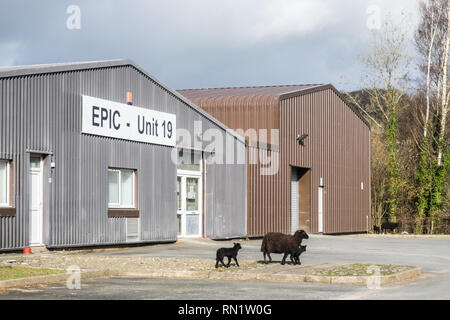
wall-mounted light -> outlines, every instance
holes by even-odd
[[[305,146],[304,141],[309,135],[305,133],[301,135],[299,134],[296,139],[299,144],[299,145],[304,146]]]
[[[320,178],[319,183],[319,187],[324,187],[323,180],[323,178]]]

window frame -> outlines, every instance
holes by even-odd
[[[11,167],[11,161],[6,159],[0,159],[0,162],[2,162],[6,163],[6,203],[0,203],[0,208],[10,208],[12,207],[11,198],[11,194],[12,190],[10,190],[11,188],[11,171],[10,173]]]
[[[118,187],[119,203],[110,203],[109,200],[109,176],[108,179],[108,209],[136,209],[136,200],[137,194],[136,177],[137,171],[133,169],[117,168],[108,168],[108,176],[110,172],[118,172],[119,176]],[[122,202],[122,171],[128,171],[132,172],[132,184],[131,182],[132,188],[132,204],[130,205],[123,205]]]

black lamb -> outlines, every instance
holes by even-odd
[[[218,268],[219,261],[221,262],[223,266],[228,268],[230,266],[231,260],[232,259],[236,260],[235,261],[237,266],[239,267],[238,260],[237,262],[237,257],[238,251],[242,248],[240,244],[235,242],[233,248],[221,248],[217,250],[216,257],[216,263],[215,267]],[[225,256],[226,257],[228,258],[228,263],[226,266],[223,260]]]
[[[286,250],[283,258],[281,264],[284,265],[287,256],[290,255],[290,259],[293,265],[297,265],[295,264],[301,265],[301,263],[299,257],[301,254],[301,253],[306,251],[306,246],[304,245],[299,246],[301,247],[288,246]]]
[[[373,231],[378,234],[379,232],[380,234],[380,227],[376,225],[373,226]]]

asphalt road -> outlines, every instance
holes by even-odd
[[[450,238],[426,238],[399,238],[352,236],[333,236],[311,235],[309,239],[303,241],[307,246],[307,251],[302,255],[302,259],[314,262],[349,262],[383,264],[398,264],[418,266],[425,272],[437,271],[450,269]],[[217,247],[232,246],[233,241],[210,241],[193,239],[191,240],[185,239],[173,244],[166,244],[115,250],[109,250],[98,255],[118,255],[166,257],[204,258],[214,260]],[[240,240],[242,248],[239,253],[239,259],[262,260],[262,253],[260,252],[261,240]],[[281,260],[282,255],[272,254],[273,260]]]
[[[283,283],[248,281],[227,281],[114,278],[83,281],[81,290],[69,290],[62,284],[6,291],[0,294],[0,299],[227,299],[390,299],[450,299],[450,239],[375,238],[351,236],[312,236],[306,241],[307,251],[301,258],[305,261],[353,262],[382,264],[398,264],[420,266],[425,273],[421,278],[400,284],[385,286],[377,290],[371,290],[363,286]],[[215,251],[218,247],[229,246],[232,241],[221,242],[198,240],[183,240],[178,243],[121,249],[116,249],[94,254],[108,255],[148,256],[171,257],[191,257],[211,259],[212,263]],[[239,259],[261,259],[262,255],[259,251],[261,240],[241,241],[243,249],[239,255]],[[273,255],[274,260],[280,260],[282,255]]]

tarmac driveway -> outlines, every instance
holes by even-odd
[[[343,236],[333,236],[311,235],[309,239],[303,241],[307,246],[307,251],[301,256],[303,261],[318,262],[346,262],[382,264],[395,264],[417,266],[422,268],[423,272],[450,270],[450,237],[440,238],[434,238],[374,237],[361,235]],[[221,247],[232,246],[232,242],[241,241],[242,249],[239,253],[238,259],[247,260],[263,260],[262,253],[260,252],[261,240],[245,240],[215,241],[199,239],[183,239],[173,244],[162,244],[122,249],[111,249],[104,252],[94,253],[101,255],[119,255],[134,256],[199,258],[210,259],[214,264],[216,250]],[[272,254],[273,260],[278,261],[282,259],[282,254]]]
[[[371,290],[363,286],[298,283],[286,283],[247,281],[231,281],[164,279],[120,278],[99,279],[82,281],[82,290],[68,290],[64,284],[8,291],[0,294],[0,300],[7,299],[227,299],[399,299],[450,299],[450,238],[422,238],[351,236],[322,236],[312,235],[305,243],[308,247],[301,260],[305,262],[352,262],[382,264],[401,264],[421,267],[425,274],[416,280],[393,285],[387,285],[377,290]],[[89,255],[102,255],[138,257],[205,258],[214,263],[216,249],[223,246],[230,246],[235,241],[240,241],[243,248],[239,255],[239,259],[262,260],[260,249],[261,240],[214,241],[198,239],[184,239],[172,244],[163,244],[131,248],[111,249],[89,253]],[[281,259],[282,255],[272,255],[275,261]],[[231,298],[228,292],[234,292]]]

